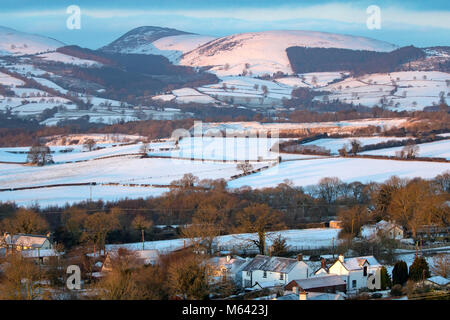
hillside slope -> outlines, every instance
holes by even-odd
[[[33,54],[56,50],[59,47],[64,46],[64,43],[48,37],[22,32],[9,28],[0,26],[0,55],[16,55]]]
[[[199,35],[186,32],[174,29],[149,26],[143,26],[130,31],[111,43],[98,50],[111,53],[129,53],[146,54],[161,55],[167,57],[170,61],[175,62],[185,53],[195,49],[200,46],[214,39],[214,37]]]
[[[224,37],[211,41],[184,55],[179,64],[194,66],[212,66],[212,70],[221,75],[237,75],[242,74],[244,69],[254,75],[271,74],[278,71],[285,73],[293,73],[286,53],[286,49],[294,46],[309,47],[334,48],[388,52],[397,48],[396,46],[382,41],[361,37],[320,32],[306,31],[264,31],[266,32],[244,33]]]

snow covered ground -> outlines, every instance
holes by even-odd
[[[270,233],[266,243],[269,247],[272,243],[273,239],[279,235],[286,238],[286,244],[294,249],[314,249],[326,247],[332,247],[334,238],[335,246],[338,242],[336,237],[341,229],[317,228],[311,229],[300,229],[286,230]],[[222,250],[230,250],[234,248],[244,250],[248,252],[255,248],[247,240],[256,238],[256,234],[235,234],[216,237],[216,245]],[[176,239],[172,240],[150,241],[145,242],[145,249],[156,249],[163,253],[168,252],[182,248],[190,243],[190,239]],[[115,245],[107,245],[106,250],[116,250],[119,248],[126,248],[130,250],[142,250],[142,242],[138,243],[134,243]]]
[[[238,137],[234,138],[210,137],[193,137],[191,138],[184,138],[178,143],[178,148],[170,151],[151,152],[152,155],[161,155],[177,157],[203,159],[218,160],[251,160],[255,161],[259,159],[269,160],[276,160],[279,153],[269,151],[276,142],[285,140],[287,139],[265,138],[248,138]]]
[[[92,135],[98,142],[99,150],[86,151],[82,144],[74,145],[54,145],[58,143],[63,144],[61,137],[53,137],[49,142],[55,164],[39,167],[18,164],[25,161],[28,147],[12,148],[0,148],[0,162],[16,162],[17,164],[0,163],[0,188],[12,188],[74,183],[117,183],[126,187],[130,184],[166,185],[181,178],[185,173],[191,173],[201,179],[228,179],[242,171],[236,169],[236,162],[222,162],[222,160],[235,161],[250,160],[254,170],[269,165],[269,169],[227,182],[229,187],[234,188],[249,186],[256,188],[272,187],[289,179],[297,186],[306,186],[318,183],[322,177],[337,177],[346,182],[360,181],[364,183],[372,181],[382,182],[394,175],[406,178],[420,177],[425,178],[432,178],[450,169],[450,163],[445,163],[347,158],[281,154],[269,151],[278,140],[274,138],[236,137],[237,138],[207,137],[182,138],[176,146],[173,140],[149,143],[149,158],[140,158],[142,143],[123,145],[117,142],[109,141],[105,135]],[[51,202],[51,191],[31,189],[22,191],[9,191],[0,197],[3,201],[16,199],[26,202],[29,196],[35,200],[42,196],[43,201]],[[321,139],[314,143],[335,150],[348,141],[348,139]],[[384,138],[359,138],[364,143],[372,143],[384,140]],[[439,146],[443,152],[448,152],[448,140],[444,140],[445,144]],[[83,135],[78,139],[76,134],[64,143],[72,139],[81,140],[91,136]],[[128,197],[139,197],[141,192],[130,192]],[[55,194],[55,202],[59,202],[65,195]],[[279,164],[275,163],[279,155],[284,160]],[[61,152],[69,148],[73,148],[72,152]],[[68,192],[67,196],[70,200],[72,195]],[[175,156],[186,160],[174,159]],[[436,145],[440,141],[428,144]]]
[[[229,182],[228,185],[232,188],[238,188],[244,186],[251,186],[255,188],[273,187],[287,179],[291,180],[296,186],[305,186],[317,184],[321,178],[328,177],[338,177],[345,182],[350,182],[359,181],[363,183],[372,181],[377,182],[382,182],[395,175],[404,178],[412,178],[417,177],[428,178],[432,178],[450,169],[450,163],[442,163],[411,161],[404,161],[344,158],[328,158],[326,159],[321,159],[281,162],[279,165],[264,171],[240,178]]]
[[[105,201],[115,201],[127,198],[131,199],[144,198],[155,196],[159,196],[170,189],[166,188],[138,187],[96,185],[91,187],[87,186],[78,186],[62,187],[44,188],[29,190],[6,191],[0,192],[0,202],[14,201],[17,205],[28,207],[38,205],[43,208],[50,206],[62,206],[92,199],[94,201],[102,200]]]
[[[350,146],[351,140],[358,140],[363,146],[383,142],[390,140],[401,140],[408,139],[408,137],[354,137],[350,138],[331,138],[321,139],[313,141],[303,144],[304,145],[314,145],[318,146],[323,147],[330,150],[332,154],[338,154],[338,150],[342,148],[345,145]]]
[[[410,120],[407,118],[379,118],[377,119],[365,119],[344,121],[330,122],[295,123],[262,123],[253,121],[243,122],[219,122],[199,123],[194,126],[193,130],[195,131],[213,134],[222,132],[247,134],[255,134],[258,132],[266,132],[270,131],[275,132],[278,130],[280,132],[294,130],[315,129],[326,128],[329,133],[344,133],[348,130],[370,126],[374,126],[388,129],[393,127],[397,127],[405,124]]]
[[[389,51],[394,50],[395,46],[388,43],[367,38],[320,32],[304,31],[264,31],[231,35],[213,40],[184,55],[179,64],[193,66],[212,66],[212,71],[221,76],[242,74],[244,69],[255,75],[272,74],[278,71],[288,74],[293,74],[286,52],[286,48],[294,46],[330,48],[330,47],[360,50]]]
[[[75,163],[69,163],[50,165],[39,167],[10,164],[0,164],[0,188],[9,188],[46,185],[52,184],[92,182],[106,183],[111,182],[115,183],[158,184],[170,184],[173,180],[180,179],[185,173],[191,173],[201,179],[217,179],[222,178],[226,179],[241,172],[236,169],[236,164],[168,159],[148,158],[141,159],[135,156],[125,156]],[[263,163],[254,164],[255,168],[268,164]]]
[[[161,38],[145,46],[141,46],[138,50],[134,50],[134,53],[140,53],[162,55],[166,57],[173,63],[177,63],[183,54],[189,52],[210,41],[215,39],[215,37],[193,34],[184,34],[182,35],[170,36]]]
[[[0,84],[13,87],[23,85],[24,83],[22,80],[15,78],[7,74],[0,72]]]
[[[418,157],[434,157],[445,158],[450,160],[450,139],[442,140],[428,143],[418,144]],[[388,148],[369,151],[364,152],[361,154],[374,155],[380,155],[395,156],[397,151],[401,151],[404,147],[395,147],[393,148]]]
[[[43,59],[44,60],[49,61],[62,62],[60,63],[71,64],[81,66],[90,66],[88,67],[96,66],[100,66],[101,64],[95,61],[84,59],[79,58],[68,55],[58,52],[50,52],[48,53],[42,54],[36,56]]]
[[[327,96],[330,100],[337,99],[344,102],[364,105],[369,106],[382,105],[381,99],[389,109],[401,111],[404,110],[421,110],[426,106],[430,106],[439,102],[441,91],[446,98],[450,90],[445,81],[450,80],[450,74],[448,73],[433,71],[407,71],[405,72],[395,72],[387,74],[376,74],[366,75],[355,78],[351,77],[324,87],[320,87],[320,90],[329,91],[333,93]],[[320,96],[315,99],[322,100],[324,96]]]
[[[43,52],[51,51],[65,45],[63,43],[51,38],[49,38],[42,36],[30,34],[22,32],[6,27],[0,26],[0,55],[16,55],[33,54]]]

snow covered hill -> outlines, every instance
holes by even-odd
[[[254,75],[271,74],[278,71],[285,73],[293,73],[286,53],[287,48],[294,46],[364,50],[388,52],[397,48],[395,45],[369,38],[312,31],[264,31],[266,32],[245,33],[227,36],[211,41],[184,55],[179,64],[193,66],[213,66],[212,70],[219,75],[237,75],[242,74],[244,69]]]
[[[191,51],[208,42],[215,39],[215,37],[194,34],[174,29],[149,26],[143,26],[130,31],[108,45],[99,49],[106,52],[123,53],[131,53],[146,54],[163,55],[173,62],[177,62],[180,57],[185,53]]]
[[[57,50],[58,47],[64,46],[64,43],[48,37],[21,32],[10,28],[0,26],[0,55],[14,55],[33,54]]]

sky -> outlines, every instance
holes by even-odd
[[[144,26],[155,26],[175,28],[184,31],[214,36],[223,36],[235,33],[263,31],[268,30],[311,30],[363,36],[385,41],[402,46],[413,45],[418,47],[435,46],[450,46],[450,0],[410,0],[396,1],[378,0],[340,1],[318,0],[220,0],[91,0],[0,0],[0,25],[21,31],[39,34],[51,37],[70,45],[74,44],[92,49],[96,49],[109,43],[135,27]],[[68,29],[67,21],[71,14],[67,12],[67,8],[73,5],[80,7],[80,29]],[[377,5],[380,9],[379,29],[369,29],[366,22],[371,14],[367,12],[367,7]]]

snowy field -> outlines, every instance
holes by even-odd
[[[321,159],[283,162],[276,166],[267,170],[237,179],[229,182],[229,187],[234,188],[238,188],[244,186],[250,186],[255,188],[274,187],[288,179],[292,181],[296,186],[305,186],[317,184],[321,178],[328,177],[338,177],[345,182],[350,182],[359,181],[363,183],[372,182],[382,182],[395,175],[404,178],[408,178],[421,177],[426,179],[434,177],[450,169],[450,163],[442,163],[411,161],[377,160],[373,159],[331,158],[326,159]]]
[[[446,140],[442,140],[428,143],[418,144],[419,149],[418,150],[418,157],[436,157],[445,158],[450,160],[450,139]],[[403,147],[395,147],[393,148],[388,148],[382,149],[363,152],[362,154],[373,155],[380,155],[395,156],[397,151],[401,151]]]
[[[0,164],[0,188],[8,188],[37,186],[53,184],[92,182],[105,183],[111,182],[115,183],[158,184],[168,185],[174,180],[180,179],[185,173],[191,173],[201,179],[227,179],[241,172],[237,170],[235,163],[221,163],[183,160],[148,158],[141,159],[131,156],[127,156],[75,163],[69,163],[39,167],[10,164]],[[254,165],[255,169],[268,164],[262,162]]]
[[[91,187],[87,186],[56,187],[52,188],[45,188],[29,190],[7,191],[0,192],[0,202],[14,201],[18,205],[28,207],[38,205],[42,208],[49,206],[63,206],[68,203],[71,204],[91,199],[91,194],[93,201],[103,200],[104,201],[115,201],[126,198],[133,199],[159,196],[170,189],[166,188],[136,187],[96,185]]]
[[[58,52],[49,52],[51,53],[40,54],[42,55],[37,55],[37,57],[47,61],[51,61],[60,62],[66,64],[71,64],[81,66],[101,66],[101,64],[95,61],[84,59],[79,58],[68,55]]]
[[[152,155],[163,155],[176,157],[217,160],[251,160],[255,161],[259,159],[266,160],[274,160],[278,158],[278,153],[269,151],[276,142],[285,140],[287,139],[265,138],[247,138],[239,137],[233,138],[211,137],[192,137],[190,138],[184,138],[178,143],[178,148],[172,151],[160,152],[151,152]]]
[[[345,145],[350,146],[351,141],[357,139],[363,146],[383,142],[390,140],[401,140],[408,139],[408,137],[398,137],[400,138],[394,137],[353,137],[351,138],[333,138],[321,139],[310,142],[303,144],[307,146],[310,145],[314,145],[318,146],[323,147],[330,150],[332,154],[338,154],[338,150],[342,148]]]
[[[381,105],[381,99],[386,100],[384,102],[389,109],[400,111],[405,110],[421,110],[426,106],[430,106],[439,102],[441,91],[446,98],[449,91],[446,81],[450,80],[450,74],[448,73],[433,71],[407,71],[405,72],[395,72],[387,74],[376,74],[366,75],[355,78],[351,77],[324,87],[320,87],[320,90],[330,91],[333,93],[327,97],[331,100],[338,99],[344,102],[364,105],[369,106]],[[324,96],[320,96],[315,99],[322,100]]]
[[[229,180],[228,187],[233,188],[248,186],[255,188],[273,187],[289,179],[297,186],[308,186],[318,183],[322,177],[338,177],[345,182],[359,181],[365,183],[372,181],[382,182],[394,175],[405,178],[421,177],[432,178],[450,169],[449,163],[329,157],[281,154],[269,150],[278,139],[272,138],[244,138],[198,137],[181,139],[177,147],[172,140],[149,143],[149,158],[140,158],[142,143],[122,145],[107,140],[112,138],[104,135],[94,136],[101,143],[97,144],[103,149],[88,151],[81,145],[50,145],[55,164],[40,167],[18,164],[26,161],[26,153],[29,147],[7,148],[0,148],[0,161],[17,163],[0,163],[0,188],[12,188],[74,183],[119,183],[126,191],[117,191],[122,187],[118,187],[104,191],[100,186],[99,199],[103,193],[107,199],[111,199],[112,193],[108,195],[108,190],[114,190],[118,197],[136,198],[147,192],[143,189],[128,189],[129,184],[167,185],[190,172],[201,179],[222,179]],[[60,189],[66,193],[55,193],[53,188],[3,192],[0,196],[1,201],[16,200],[27,204],[40,199],[45,203],[63,203],[62,199],[66,197],[68,201],[85,198],[70,192],[70,188]],[[236,161],[250,160],[254,170],[269,165],[268,169],[234,180],[229,179],[233,176],[242,172],[236,168]],[[334,150],[346,143],[348,139],[323,139],[312,142]],[[430,145],[428,152],[438,149],[448,153],[448,140],[419,145]],[[379,142],[381,138],[359,138],[364,144]],[[52,143],[62,142],[61,138],[53,137]],[[277,165],[275,161],[280,155],[284,161]],[[70,139],[91,137],[88,135],[79,137],[75,134]],[[168,159],[162,157],[178,157],[187,159]],[[73,148],[72,152],[60,152],[69,148]],[[85,190],[85,186],[78,189]]]
[[[287,245],[294,249],[315,249],[327,247],[332,247],[334,238],[335,246],[337,243],[337,237],[340,229],[320,228],[314,228],[312,229],[300,229],[286,230],[270,233],[266,241],[267,247],[271,245],[274,238],[280,235],[286,238]],[[249,239],[256,239],[256,234],[235,234],[216,237],[216,245],[222,250],[232,250],[234,246],[239,251],[252,251],[255,247],[250,244]],[[163,253],[183,248],[184,245],[189,245],[190,239],[175,239],[173,240],[149,241],[145,242],[145,249],[156,249]],[[116,245],[107,245],[106,250],[116,250],[119,248],[126,248],[130,250],[142,250],[142,242]]]

